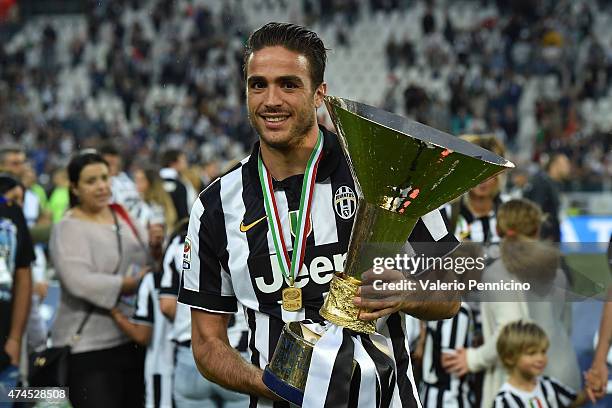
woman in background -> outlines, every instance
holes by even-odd
[[[445,207],[449,219],[457,237],[461,240],[468,240],[474,242],[480,242],[486,245],[498,243],[499,239],[496,229],[496,215],[498,208],[504,201],[501,194],[501,190],[503,186],[503,175],[497,175],[483,182],[470,190],[460,198]],[[504,146],[494,135],[464,135],[459,138],[477,145],[503,157],[505,152]]]
[[[141,205],[136,211],[138,221],[144,226],[148,227],[152,225],[160,224],[165,226],[166,231],[172,231],[177,221],[177,216],[171,196],[164,190],[163,181],[159,175],[159,171],[151,167],[144,166],[135,169],[134,174],[134,178],[137,189],[142,199]]]
[[[70,209],[61,221],[54,226],[50,243],[50,252],[61,286],[61,300],[52,331],[53,346],[72,345],[69,363],[69,374],[70,400],[73,407],[142,407],[144,391],[143,366],[144,353],[142,348],[136,346],[117,326],[108,311],[116,307],[128,315],[133,314],[133,308],[119,299],[136,292],[141,277],[148,269],[146,251],[136,238],[136,232],[148,243],[148,237],[145,231],[135,229],[123,209],[110,205],[111,193],[108,165],[100,155],[91,149],[73,156],[67,168],[70,184]],[[75,340],[75,335],[82,324],[83,328],[79,338]],[[150,246],[159,246],[160,242],[153,242]]]

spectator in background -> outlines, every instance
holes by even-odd
[[[177,344],[173,391],[174,401],[177,408],[219,407],[224,408],[239,408],[247,406],[249,399],[247,395],[227,390],[211,381],[201,377],[193,357],[193,352],[191,348],[191,323],[190,308],[183,304],[177,304],[177,300],[183,264],[190,261],[184,258],[184,254],[188,253],[186,239],[188,223],[186,219],[177,225],[177,229],[171,236],[163,258],[163,276],[162,276],[159,302],[162,313],[173,322],[171,338]],[[243,312],[239,310],[230,320],[228,327],[228,336],[231,346],[240,352],[244,358],[248,360],[247,346],[248,332]],[[215,401],[219,401],[220,405],[216,405]]]
[[[193,188],[193,190],[196,194],[203,190],[204,180],[203,173],[202,175],[201,167],[197,165],[192,165],[183,171],[181,174],[185,183],[186,183]]]
[[[518,321],[507,324],[502,330],[496,345],[499,357],[508,373],[508,380],[500,387],[493,404],[493,408],[505,408],[512,404],[521,407],[575,407],[582,406],[586,401],[586,395],[584,391],[576,392],[558,379],[542,375],[546,370],[548,363],[547,354],[549,345],[552,340],[538,324],[522,321]],[[551,356],[556,357],[551,351]]]
[[[26,160],[25,151],[19,146],[14,146],[10,145],[0,149],[0,170],[9,173],[22,183],[25,189],[23,200],[23,210],[26,220],[36,242],[41,242],[46,243],[48,240],[50,219],[40,199],[38,194],[33,191],[31,187],[35,184],[36,178],[33,168]]]
[[[58,222],[63,218],[64,214],[69,207],[69,182],[66,168],[57,168],[52,173],[52,178],[53,188],[49,195],[48,206],[52,216],[52,221],[54,224]]]
[[[23,148],[17,145],[4,145],[0,150],[0,171],[4,172],[9,173],[18,179],[20,179],[25,167],[26,163],[26,156]]]
[[[69,363],[69,373],[70,401],[74,407],[130,407],[142,406],[144,391],[143,365],[144,353],[116,325],[109,311],[117,306],[125,315],[132,315],[133,309],[124,295],[134,295],[141,278],[148,269],[147,256],[136,235],[147,237],[146,231],[137,228],[129,219],[128,213],[116,204],[111,206],[111,185],[109,167],[101,155],[91,149],[79,153],[72,158],[68,166],[71,209],[61,221],[54,226],[50,243],[50,251],[61,286],[61,299],[52,331],[52,337],[55,347],[73,343]],[[74,342],[72,338],[83,320],[85,324],[78,341]]]
[[[151,271],[144,276],[139,286],[134,314],[129,318],[118,308],[113,308],[110,313],[115,322],[125,334],[138,344],[147,347],[144,370],[146,394],[145,403],[146,408],[173,407],[172,393],[174,389],[172,385],[174,366],[175,345],[169,338],[172,327],[172,322],[161,311],[159,304],[159,292],[162,275],[161,271]]]
[[[23,202],[25,191],[23,184],[15,177],[13,175],[6,173],[0,173],[0,203],[17,204],[21,209]]]
[[[567,280],[560,268],[560,256],[555,248],[538,240],[542,216],[538,206],[526,199],[509,200],[500,206],[497,218],[497,227],[499,235],[502,239],[500,247],[501,256],[486,269],[482,279],[485,282],[517,281],[530,283],[531,288],[528,292],[517,291],[504,293],[500,291],[494,292],[481,302],[481,311],[484,342],[481,346],[458,350],[455,354],[443,355],[443,366],[450,372],[460,376],[485,370],[482,403],[483,407],[491,406],[496,393],[506,379],[506,374],[496,352],[496,344],[501,328],[507,323],[521,319],[528,319],[534,321],[543,328],[550,339],[550,353],[556,357],[547,367],[545,373],[557,378],[563,383],[575,389],[580,386],[580,376],[577,359],[569,335],[569,329],[566,325],[567,321],[565,303]]]
[[[40,311],[40,305],[46,295],[47,289],[46,273],[47,263],[44,247],[48,241],[50,229],[50,221],[49,216],[44,209],[37,194],[30,188],[35,180],[31,176],[33,169],[26,161],[25,151],[18,145],[13,146],[9,145],[0,150],[0,169],[9,172],[22,184],[24,191],[21,207],[32,239],[35,244],[34,248],[35,254],[35,261],[31,266],[33,284],[32,299],[30,306],[30,313],[27,325],[27,335],[28,351],[32,351],[45,343],[47,338],[47,330]],[[28,180],[26,184],[23,179]]]
[[[587,393],[591,401],[605,397],[608,381],[608,369],[610,350],[612,343],[612,284],[608,288],[608,293],[601,317],[597,343],[591,366],[586,376],[587,384]],[[610,272],[612,272],[612,234],[609,243],[608,253],[607,255]]]
[[[0,180],[0,387],[5,389],[16,386],[21,353],[22,337],[25,331],[30,307],[32,288],[32,280],[30,266],[35,257],[32,243],[25,219],[20,206],[14,200],[19,201],[23,194],[23,189],[17,180],[7,175],[1,175]]]
[[[201,186],[200,191],[202,190],[212,183],[221,173],[220,165],[219,161],[215,159],[212,159],[199,166],[199,173],[201,182]]]
[[[48,210],[48,200],[43,187],[38,184],[36,174],[31,164],[27,161],[19,178],[25,189],[24,202],[24,212],[30,228],[33,240],[37,243],[46,244],[49,238],[51,223],[51,214]]]
[[[162,153],[161,160],[162,169],[160,171],[160,176],[164,182],[164,188],[170,195],[174,204],[178,220],[188,217],[191,206],[196,199],[197,195],[191,183],[183,179],[181,173],[185,171],[188,167],[187,157],[184,152],[178,149],[168,149]]]
[[[177,214],[171,197],[164,189],[163,183],[158,170],[151,167],[144,167],[134,170],[134,178],[135,184],[141,199],[140,204],[136,209],[136,219],[140,221],[142,226],[147,226],[157,224],[163,225],[167,231],[172,231],[177,221]]]
[[[111,184],[112,198],[113,202],[120,204],[129,211],[131,215],[135,216],[135,209],[139,206],[140,198],[136,186],[127,174],[123,170],[122,158],[119,150],[113,144],[107,143],[100,147],[99,152],[108,164],[111,180]]]
[[[495,227],[497,209],[502,202],[501,191],[503,184],[503,177],[499,175],[487,180],[475,187],[459,199],[450,204],[450,210],[447,214],[451,222],[451,226],[455,231],[455,235],[461,240],[466,240],[488,244],[498,242],[499,238]],[[460,137],[471,143],[478,145],[503,157],[505,149],[502,143],[493,136],[489,135],[464,135]]]
[[[47,211],[48,203],[48,198],[44,188],[38,183],[36,173],[31,163],[26,162],[21,178],[22,183],[23,183],[26,190],[31,191],[38,199],[41,211]]]
[[[433,13],[433,6],[431,1],[428,0],[425,13],[421,19],[421,24],[422,32],[424,36],[428,36],[432,34],[436,31],[436,24],[435,17]]]
[[[512,169],[509,173],[511,185],[508,195],[511,198],[522,198],[524,193],[525,186],[527,185],[529,178],[529,174],[528,170],[524,168],[518,167],[519,168]]]
[[[545,165],[545,171],[539,171],[526,186],[524,193],[524,197],[531,200],[540,206],[546,218],[541,230],[541,238],[555,242],[561,242],[560,222],[559,219],[561,183],[569,177],[571,170],[571,164],[567,156],[563,153],[554,153]]]

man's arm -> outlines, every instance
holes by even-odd
[[[177,301],[176,297],[172,296],[163,295],[159,297],[159,304],[162,314],[171,321],[174,321],[176,313],[177,305]]]
[[[586,392],[589,398],[592,402],[605,396],[606,392],[606,387],[608,380],[608,369],[606,360],[612,341],[612,300],[610,300],[612,295],[612,287],[608,293],[608,300],[604,305],[599,331],[599,336],[592,364],[586,375]]]
[[[362,311],[359,315],[359,319],[367,321],[374,320],[379,318],[396,312],[401,311],[414,317],[421,320],[439,320],[451,318],[456,315],[460,308],[460,301],[435,301],[431,300],[427,301],[380,301],[366,300],[359,297],[355,297],[354,304],[368,311]],[[447,296],[446,292],[443,296]]]
[[[429,301],[409,302],[405,302],[402,311],[415,317],[422,320],[439,320],[451,318],[458,313],[461,304],[459,300],[452,300],[447,301]],[[449,295],[446,293],[441,296],[445,297]]]
[[[605,365],[609,350],[612,343],[612,299],[606,302],[604,306],[600,323],[599,336],[594,358],[594,364],[598,364]],[[610,289],[610,296],[612,296],[612,289]]]
[[[150,342],[153,330],[152,325],[142,324],[138,324],[130,321],[128,317],[123,314],[118,308],[113,308],[109,313],[119,328],[130,338],[137,343],[143,346],[148,346]]]
[[[30,267],[17,267],[15,273],[15,277],[13,287],[13,298],[11,322],[11,326],[8,338],[5,345],[5,351],[10,356],[12,364],[17,365],[19,364],[21,341],[27,322],[29,315],[32,292],[32,280]]]
[[[192,307],[191,311],[192,329],[192,348],[197,367],[204,377],[226,388],[247,394],[255,395],[273,400],[279,400],[266,386],[262,380],[263,371],[246,361],[242,357],[229,343],[227,335],[227,326],[230,318],[230,314],[209,313]]]

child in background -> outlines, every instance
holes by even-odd
[[[494,401],[493,408],[515,407],[520,408],[561,408],[582,406],[586,401],[586,395],[583,390],[577,395],[574,391],[560,383],[556,380],[542,375],[547,364],[547,352],[549,341],[545,331],[534,323],[519,320],[508,324],[504,326],[498,338],[497,347],[499,357],[508,373],[508,379],[502,386]]]

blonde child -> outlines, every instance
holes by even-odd
[[[520,408],[554,408],[577,407],[583,405],[586,401],[586,394],[582,390],[578,395],[571,389],[552,378],[542,375],[547,365],[547,353],[549,342],[547,335],[541,327],[534,323],[519,320],[508,324],[504,326],[497,341],[497,350],[501,361],[508,373],[508,377],[506,381],[501,387],[493,403],[493,408],[515,407]]]

